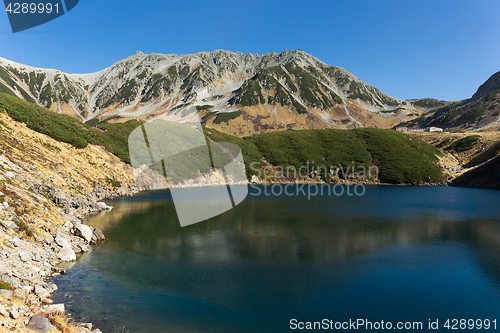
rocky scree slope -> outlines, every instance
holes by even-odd
[[[30,328],[39,327],[39,332],[101,332],[90,325],[71,327],[64,316],[64,304],[53,304],[50,295],[58,289],[56,285],[44,282],[46,277],[64,273],[64,263],[74,261],[80,252],[89,251],[89,246],[103,239],[104,235],[98,229],[82,224],[81,220],[87,213],[111,209],[101,200],[119,195],[128,195],[136,191],[130,167],[100,146],[89,145],[85,148],[78,149],[31,130],[24,124],[15,121],[0,109],[0,332],[20,332]]]

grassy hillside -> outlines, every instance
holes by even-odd
[[[0,110],[5,110],[9,116],[16,120],[24,123],[31,129],[49,136],[59,141],[68,143],[77,148],[85,148],[89,143],[104,146],[109,151],[117,156],[126,163],[130,163],[127,140],[129,133],[138,126],[141,122],[131,121],[125,123],[109,124],[101,124],[94,128],[87,125],[74,118],[53,112],[11,95],[0,93]]]
[[[438,180],[441,176],[441,171],[434,163],[440,154],[439,150],[432,146],[419,140],[413,139],[409,136],[394,131],[370,128],[365,129],[343,130],[330,129],[324,130],[307,130],[265,133],[242,138],[234,137],[217,131],[213,129],[205,129],[206,136],[215,141],[234,142],[242,148],[244,158],[248,174],[258,173],[250,167],[252,162],[260,162],[253,165],[263,167],[262,159],[274,166],[281,166],[285,169],[291,165],[297,169],[309,163],[310,169],[324,167],[328,170],[332,166],[342,167],[354,166],[357,171],[359,167],[377,166],[379,170],[379,178],[382,182],[393,183],[412,183]]]
[[[237,144],[242,150],[248,175],[259,173],[258,169],[266,165],[299,168],[306,165],[329,168],[333,166],[340,167],[365,167],[376,166],[380,169],[378,175],[381,182],[394,183],[414,183],[439,180],[442,171],[434,164],[440,151],[430,145],[407,135],[390,130],[367,128],[348,130],[338,130],[334,129],[291,131],[267,133],[240,138],[205,128],[205,134],[209,140],[220,142],[231,142]],[[30,128],[60,141],[68,143],[78,148],[84,148],[90,143],[104,146],[123,161],[130,163],[128,152],[128,135],[141,123],[134,120],[123,123],[102,123],[93,128],[71,117],[55,113],[10,95],[0,94],[0,109],[4,110],[13,118],[24,123]]]

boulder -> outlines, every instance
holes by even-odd
[[[32,317],[31,318],[27,326],[27,328],[35,331],[40,333],[44,333],[48,332],[51,328],[51,324],[49,320],[44,315],[40,313],[41,314],[37,314]]]
[[[88,252],[90,249],[88,245],[81,243],[83,244],[78,244],[79,249],[83,252]]]
[[[79,236],[85,240],[86,242],[90,242],[92,238],[93,233],[92,229],[88,226],[83,224],[79,224],[74,228],[75,230],[75,234]]]
[[[58,289],[57,285],[53,283],[50,282],[48,283],[43,287],[52,294],[53,293],[55,293]]]
[[[35,285],[34,290],[34,292],[38,297],[43,298],[49,298],[51,294],[50,293],[50,292],[43,287],[39,285]]]
[[[56,244],[62,247],[69,247],[69,243],[68,241],[63,235],[59,234],[55,237],[55,240]]]
[[[95,244],[101,241],[105,240],[105,236],[101,230],[97,228],[94,228],[93,234],[92,237],[91,244]]]
[[[19,230],[19,227],[13,222],[12,221],[0,220],[0,224],[7,229],[14,229]]]
[[[12,296],[13,292],[12,290],[2,289],[0,289],[0,296],[7,297],[5,298],[10,298]]]
[[[64,304],[60,303],[61,304],[55,304],[49,305],[44,309],[48,312],[46,313],[52,314],[57,313],[61,313],[61,314],[65,312],[65,308]]]
[[[13,319],[17,319],[19,317],[19,313],[16,309],[12,309],[10,312],[10,317]]]
[[[107,210],[107,209],[108,205],[107,207],[106,203],[102,202],[97,202],[97,208],[99,211],[106,210]]]
[[[76,260],[76,255],[74,251],[69,247],[62,247],[58,253],[58,258],[62,261],[71,261]]]
[[[23,262],[27,262],[31,259],[29,255],[25,252],[20,252],[19,255],[20,260]]]
[[[9,316],[9,314],[3,305],[0,305],[0,314],[5,317],[8,318]]]
[[[12,273],[11,270],[7,269],[5,266],[1,265],[0,266],[0,275],[9,275],[9,277]]]
[[[18,247],[20,244],[20,240],[17,238],[11,238],[9,241],[14,247]]]

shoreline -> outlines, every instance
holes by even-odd
[[[98,328],[93,328],[91,323],[79,323],[73,322],[65,314],[65,307],[64,303],[54,304],[51,298],[58,288],[56,284],[46,281],[51,278],[66,273],[66,269],[74,264],[82,253],[90,251],[91,247],[106,240],[101,230],[94,228],[82,223],[83,219],[93,214],[114,209],[101,200],[110,200],[118,197],[131,196],[144,190],[132,188],[111,191],[101,188],[87,196],[89,200],[87,205],[76,212],[70,210],[71,215],[66,213],[54,203],[54,209],[58,211],[62,224],[57,226],[43,228],[47,235],[43,239],[40,235],[24,237],[15,223],[0,219],[0,224],[9,236],[0,254],[0,295],[4,300],[8,301],[7,306],[0,305],[0,313],[4,318],[0,323],[0,332],[20,331],[25,328],[33,328],[41,325],[57,331],[85,333],[101,333]],[[80,198],[69,196],[62,206]],[[57,201],[57,196],[53,196],[53,201]]]

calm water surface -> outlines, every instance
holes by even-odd
[[[151,192],[107,202],[116,208],[111,212],[89,219],[86,223],[102,229],[108,240],[83,256],[65,276],[53,278],[60,288],[54,298],[55,302],[63,302],[74,319],[91,321],[104,331],[155,332],[290,332],[290,319],[302,321],[345,321],[361,318],[373,321],[422,321],[425,329],[429,320],[496,318],[500,327],[500,191],[446,187],[370,186],[363,197],[347,196],[288,197],[250,196],[233,210],[204,222],[181,229],[168,191]]]

